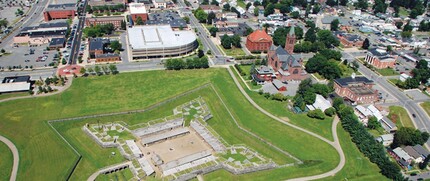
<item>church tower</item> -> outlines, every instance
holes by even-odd
[[[288,33],[286,38],[285,49],[289,54],[293,54],[294,47],[296,39],[295,33],[294,30],[294,26],[291,26],[289,33]]]

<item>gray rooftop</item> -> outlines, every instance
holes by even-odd
[[[420,145],[416,145],[412,147],[414,148],[414,150],[424,157],[426,157],[430,154],[429,151],[428,151]]]
[[[351,84],[359,84],[363,83],[368,84],[374,84],[374,82],[363,76],[359,76],[352,78],[353,77],[348,77],[336,79],[334,81],[340,85],[343,86],[347,86]]]
[[[409,146],[405,146],[407,147],[403,148],[406,153],[415,159],[421,157],[421,155],[414,149],[412,148],[414,147]]]
[[[76,3],[66,3],[64,4],[52,4],[48,5],[47,9],[44,11],[50,11],[67,10],[75,10],[76,12],[77,8]]]
[[[173,28],[187,27],[186,21],[181,18],[177,12],[164,12],[160,13],[152,13],[148,15],[148,20],[144,23],[147,25],[169,25]]]

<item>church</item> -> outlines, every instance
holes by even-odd
[[[278,80],[283,82],[296,80],[294,81],[300,81],[307,78],[307,74],[303,66],[303,61],[300,55],[293,53],[296,40],[295,32],[294,31],[294,27],[291,27],[287,35],[286,40],[285,48],[282,48],[282,46],[275,47],[273,44],[270,48],[267,55],[268,66],[273,69]]]

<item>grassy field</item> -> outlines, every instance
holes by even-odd
[[[8,147],[7,146],[7,145],[2,142],[0,142],[0,178],[4,178],[2,179],[7,180],[10,178],[11,170],[12,172],[13,157],[12,153]]]
[[[393,68],[385,68],[383,69],[375,69],[377,72],[383,76],[390,76],[399,75],[398,71],[397,73]]]
[[[243,8],[244,10],[246,8],[246,4],[245,4],[244,0],[238,0],[237,3],[237,5]]]
[[[409,16],[409,12],[403,7],[400,7],[399,9],[399,13],[397,13],[401,16],[409,17],[407,16]]]
[[[407,112],[403,107],[397,106],[390,106],[389,109],[390,110],[389,113],[388,117],[395,123],[397,127],[408,127],[415,128],[414,123],[413,125],[412,121]]]
[[[131,173],[130,169],[125,169],[112,173],[108,174],[104,174],[100,175],[96,178],[96,181],[129,181],[130,179],[134,177],[132,171]]]
[[[233,47],[230,49],[226,49],[221,46],[217,46],[224,51],[227,56],[245,56],[246,54],[241,48],[237,48]]]
[[[430,102],[423,102],[425,103],[421,103],[422,108],[426,111],[429,116],[430,116]]]
[[[18,97],[31,95],[29,93],[25,92],[20,92],[18,93],[10,93],[0,94],[0,100],[1,100],[13,97]]]

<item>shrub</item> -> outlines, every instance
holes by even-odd
[[[324,111],[325,115],[330,116],[330,117],[334,115],[336,111],[335,108],[331,107],[329,108]]]
[[[323,120],[325,117],[324,113],[319,109],[317,109],[315,110],[309,111],[307,114],[308,117],[319,119]]]

